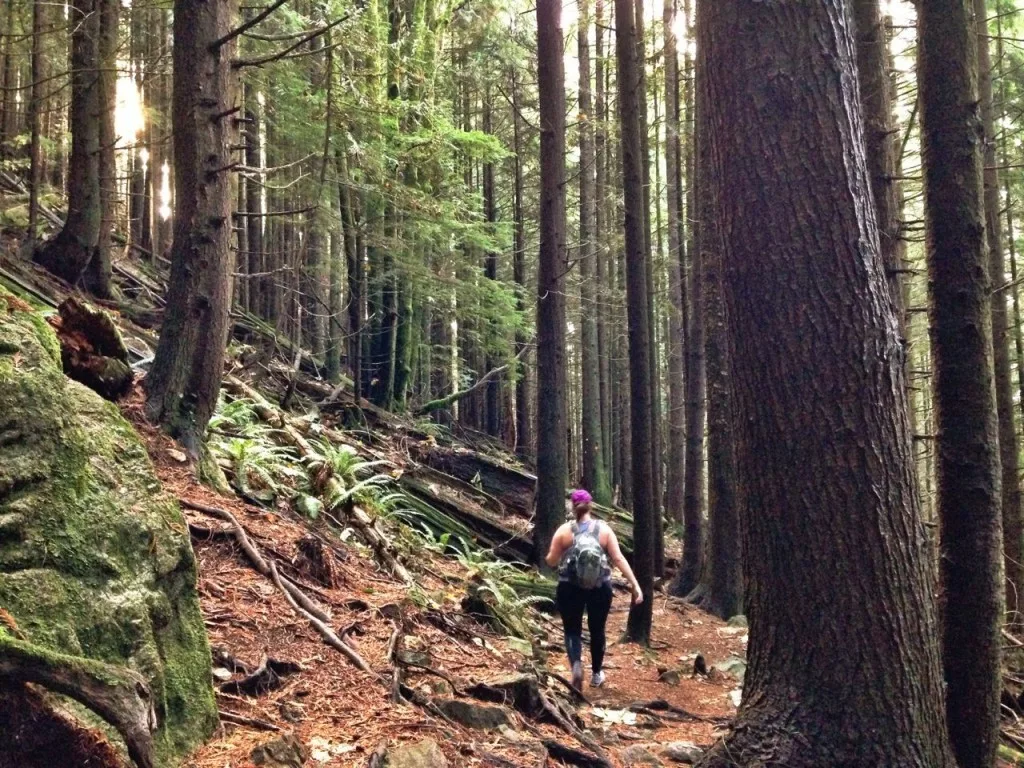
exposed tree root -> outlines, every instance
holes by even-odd
[[[66,695],[87,707],[113,726],[123,738],[130,757],[141,768],[150,768],[154,765],[152,736],[155,720],[148,687],[142,677],[130,670],[90,659],[55,653],[16,639],[0,634],[0,678],[9,681],[36,683],[52,691]]]

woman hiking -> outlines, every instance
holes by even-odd
[[[633,604],[643,601],[642,591],[629,565],[623,556],[615,534],[609,525],[592,518],[592,498],[586,490],[574,490],[570,496],[575,522],[562,524],[554,535],[545,562],[552,568],[558,566],[559,578],[556,595],[556,606],[562,618],[566,651],[571,665],[573,686],[581,691],[583,682],[582,651],[582,624],[584,609],[587,613],[591,647],[592,687],[601,686],[605,680],[603,665],[606,643],[605,629],[612,602],[611,565],[617,566],[631,584]]]

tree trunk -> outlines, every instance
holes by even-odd
[[[583,483],[599,504],[611,504],[611,492],[605,467],[602,440],[598,332],[596,318],[602,313],[597,301],[596,269],[597,247],[596,219],[597,215],[594,134],[594,117],[591,95],[590,46],[590,11],[588,0],[579,0],[578,52],[579,68],[579,108],[582,116],[579,129],[580,163],[579,272],[580,276],[582,389],[581,396],[581,419]]]
[[[970,5],[964,0],[938,0],[918,8],[918,71],[925,200],[935,415],[943,613],[943,643],[947,688],[946,704],[952,745],[961,768],[992,766],[999,737],[1000,643],[1003,597],[999,556],[1001,543],[999,433],[996,415],[997,392],[993,385],[993,369],[989,270],[996,262],[985,249],[982,186],[981,124],[978,119],[977,44]]]
[[[118,64],[117,59],[120,0],[99,0],[100,24],[99,55],[99,97],[100,101],[99,148],[99,176],[101,211],[99,234],[96,248],[84,275],[84,280],[89,290],[100,298],[109,299],[113,296],[112,281],[112,263],[113,235],[119,198],[115,148],[118,139],[115,128],[116,87],[118,75]]]
[[[596,124],[595,147],[595,251],[596,265],[597,337],[600,379],[599,388],[603,458],[610,491],[614,488],[611,425],[611,367],[609,351],[611,346],[607,321],[609,296],[608,286],[609,258],[610,250],[605,240],[609,222],[606,213],[608,205],[608,175],[607,105],[605,85],[604,34],[604,0],[596,0],[594,24],[595,30],[595,116]]]
[[[634,518],[634,571],[644,594],[644,601],[630,610],[626,633],[628,640],[646,645],[650,640],[654,575],[655,531],[654,517],[659,511],[654,487],[650,347],[648,276],[649,255],[645,236],[644,181],[639,85],[641,79],[638,59],[637,30],[632,0],[615,0],[616,42],[625,208],[626,278],[630,373],[630,405],[633,490],[632,503]]]
[[[697,147],[708,138],[700,135],[707,125],[700,93],[690,93],[691,116],[689,130],[689,210],[691,233],[689,251],[690,261],[685,290],[687,301],[685,387],[686,406],[685,421],[685,470],[683,519],[684,533],[682,563],[670,587],[670,593],[679,596],[688,595],[699,583],[703,566],[704,546],[704,450],[706,407],[705,337],[702,262],[705,246],[701,223],[707,214],[708,199],[704,176],[706,169],[697,166]],[[702,72],[695,71],[695,80],[704,76]]]
[[[28,240],[34,243],[38,235],[37,228],[39,208],[38,196],[42,182],[42,165],[41,118],[43,99],[45,58],[43,52],[44,34],[47,24],[46,19],[48,4],[37,0],[33,3],[32,14],[31,93],[29,107],[30,141],[30,150]]]
[[[535,561],[542,564],[554,532],[565,518],[565,494],[567,481],[566,404],[566,323],[565,274],[567,270],[565,186],[565,104],[563,51],[564,41],[561,25],[561,0],[538,0],[537,7],[541,185],[537,307],[537,413],[536,446],[538,475],[534,537]]]
[[[954,767],[946,736],[936,616],[914,481],[902,353],[895,310],[886,282],[863,148],[863,133],[856,91],[855,50],[845,2],[751,3],[744,0],[715,0],[698,5],[699,109],[705,108],[710,163],[701,168],[701,191],[709,196],[721,247],[736,432],[736,452],[750,632],[743,700],[732,732],[698,763],[701,768],[777,764],[793,768],[847,766]]]
[[[1005,262],[1003,244],[999,173],[998,169],[991,65],[985,0],[973,0],[977,33],[978,63],[978,91],[984,135],[983,170],[983,199],[988,251],[988,267],[992,291],[991,322],[1001,473],[1001,496],[1004,566],[1006,581],[1006,608],[1012,621],[1020,623],[1020,611],[1024,597],[1024,519],[1022,515],[1017,436],[1010,355]]]
[[[230,247],[232,198],[228,155],[234,132],[230,111],[237,102],[237,75],[231,64],[234,44],[212,45],[230,29],[237,14],[236,0],[176,0],[174,11],[174,156],[176,201],[170,282],[163,326],[153,365],[146,379],[148,417],[165,425],[194,456],[199,454],[209,419],[216,405],[223,369],[223,355],[228,335],[233,257]]]
[[[514,163],[514,234],[513,279],[517,289],[517,311],[525,312],[526,276],[525,254],[526,248],[523,157],[524,149],[522,118],[520,110],[520,97],[515,67],[511,74]],[[533,429],[530,411],[529,368],[521,357],[516,382],[516,446],[518,455],[528,460],[534,455]],[[516,342],[516,356],[523,356],[523,346],[529,342],[524,331],[517,329]]]
[[[668,234],[668,262],[670,302],[668,344],[668,362],[669,396],[667,484],[666,493],[666,514],[671,521],[683,519],[685,485],[684,480],[685,453],[684,314],[682,223],[682,193],[678,56],[674,25],[678,10],[676,0],[665,0],[663,11],[665,74],[667,218]]]
[[[69,9],[69,23],[71,31],[71,97],[70,114],[71,154],[67,188],[68,212],[63,228],[55,237],[41,246],[34,256],[35,261],[54,274],[73,284],[77,282],[93,257],[99,238],[101,218],[100,159],[100,128],[101,116],[100,67],[101,6],[105,0],[74,0]]]

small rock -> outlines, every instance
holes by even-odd
[[[742,682],[744,678],[747,666],[745,660],[736,656],[732,656],[727,659],[714,665],[714,668],[737,679]]]
[[[388,751],[385,765],[389,768],[448,768],[449,764],[436,741],[427,738],[413,744],[406,744],[400,745]]]
[[[663,757],[674,762],[688,764],[695,764],[703,755],[703,750],[690,742],[679,741],[670,743],[665,745],[661,753]]]
[[[215,681],[220,682],[226,682],[232,679],[233,673],[229,670],[223,667],[215,667],[212,671],[212,675]]]
[[[747,619],[745,615],[740,614],[730,618],[727,623],[728,626],[733,627],[740,627],[744,628],[748,627]]]
[[[679,672],[676,670],[665,668],[659,669],[659,674],[658,678],[660,682],[670,685],[679,685],[681,678]]]
[[[662,762],[643,745],[634,745],[627,748],[622,754],[622,761],[624,766],[662,766]]]
[[[185,452],[172,448],[168,448],[166,452],[170,458],[180,463],[186,463],[188,460],[187,454]]]
[[[693,674],[696,675],[707,675],[708,671],[705,658],[699,652],[694,659]]]
[[[483,729],[494,729],[510,723],[507,711],[500,707],[473,704],[469,702],[453,699],[441,699],[434,702],[440,711],[453,720],[469,727]]]
[[[309,752],[305,745],[292,734],[288,734],[282,737],[258,746],[252,750],[251,757],[254,764],[271,768],[301,768],[309,758]]]
[[[291,723],[298,723],[305,719],[305,715],[304,708],[299,704],[293,701],[285,700],[280,703],[279,708],[280,713],[283,719]]]

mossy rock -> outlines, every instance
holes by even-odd
[[[0,607],[10,615],[19,635],[38,648],[128,668],[140,674],[149,686],[158,726],[153,735],[156,765],[171,766],[211,734],[218,721],[211,683],[210,654],[196,591],[196,564],[184,520],[177,503],[162,491],[142,443],[114,406],[62,374],[59,345],[50,326],[0,287]]]

